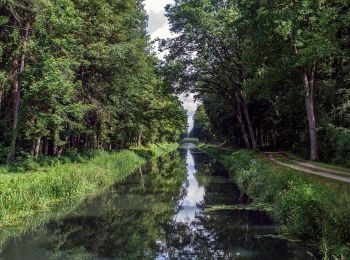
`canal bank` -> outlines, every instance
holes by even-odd
[[[91,159],[78,163],[59,163],[53,166],[40,167],[34,171],[8,173],[0,175],[0,248],[10,236],[15,236],[29,229],[34,229],[38,226],[43,225],[51,219],[63,216],[68,212],[73,210],[86,199],[92,198],[106,189],[115,183],[122,180],[148,161],[149,160],[156,157],[162,156],[176,149],[179,144],[166,144],[152,145],[147,148],[143,147],[111,153],[100,151]]]
[[[274,167],[258,157],[254,152],[243,150],[238,150],[224,149],[214,146],[201,144],[199,147],[212,157],[220,161],[230,172],[230,178],[238,185],[240,189],[251,197],[255,203],[267,203],[272,206],[274,219],[280,224],[280,233],[291,238],[297,238],[314,243],[323,253],[326,259],[330,258],[347,259],[350,255],[350,221],[348,217],[350,213],[350,203],[349,195],[344,188],[340,189],[332,183],[330,186],[302,173],[288,168]]]
[[[91,258],[98,259],[116,258],[121,259],[233,259],[237,258],[262,259],[312,259],[308,253],[309,249],[300,243],[290,241],[274,239],[272,235],[277,234],[277,226],[268,214],[260,211],[231,209],[227,210],[217,210],[217,205],[247,205],[251,200],[230,180],[228,171],[214,159],[195,149],[183,149],[151,161],[105,191],[95,198],[82,204],[74,211],[37,228],[26,232],[18,238],[9,240],[3,249],[0,258],[9,259],[43,259]]]

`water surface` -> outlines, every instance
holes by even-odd
[[[207,211],[213,205],[234,205],[250,203],[250,199],[239,191],[238,187],[228,179],[228,173],[220,164],[197,150],[184,149],[150,162],[120,183],[109,188],[106,192],[94,199],[88,201],[62,219],[52,221],[46,225],[10,240],[3,249],[0,255],[0,259],[168,259],[311,259],[307,247],[300,244],[264,237],[266,235],[276,234],[276,226],[270,216],[264,212],[237,210],[227,210]]]

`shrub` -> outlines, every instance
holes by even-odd
[[[251,175],[251,180],[248,186],[247,192],[252,198],[256,198],[256,200],[260,202],[264,202],[268,203],[273,202],[277,192],[279,191],[278,187],[274,186],[278,183],[274,181],[277,179],[275,175],[271,170],[266,164],[259,161],[253,160],[250,167]],[[271,184],[266,188],[266,183]]]
[[[320,151],[322,159],[329,162],[343,165],[350,168],[350,130],[342,127],[336,127],[331,124],[325,124],[321,129],[319,134],[320,144]]]
[[[249,166],[244,169],[238,170],[235,173],[234,177],[236,181],[236,182],[243,191],[248,194],[253,198],[260,200],[264,186],[265,186],[264,181],[266,177],[266,172],[262,171],[263,165],[256,161],[257,160],[252,160]]]
[[[1,146],[1,143],[0,145],[0,163],[5,163],[9,152],[9,147],[5,147]]]
[[[24,160],[20,165],[24,167],[22,168],[26,171],[34,171],[39,169],[40,167],[40,165],[32,158],[31,158]]]
[[[74,162],[81,162],[83,161],[83,157],[82,156],[79,152],[77,148],[71,148],[67,150],[64,156],[64,157],[59,158],[65,163]]]
[[[41,157],[40,157],[37,162],[42,166],[51,166],[59,164],[60,162],[59,158],[55,157],[45,156]]]
[[[7,167],[7,170],[11,172],[25,172],[38,170],[40,167],[39,162],[38,164],[32,156],[26,156],[26,158],[23,158],[21,161],[14,163]]]
[[[318,239],[321,237],[325,214],[326,214],[325,207],[323,200],[322,191],[315,185],[305,183],[297,186],[292,186],[292,188],[282,193],[280,197],[277,198],[275,205],[275,215],[278,220],[282,224],[282,228],[290,234],[301,238]]]
[[[325,244],[331,252],[333,252],[339,256],[350,256],[350,206],[348,197],[337,197],[331,194],[326,197],[327,204],[326,205],[326,212],[328,213],[326,216],[326,222],[323,227],[323,232],[322,236]]]
[[[229,170],[234,173],[238,172],[238,171],[246,169],[249,167],[250,163],[254,158],[255,157],[254,152],[246,150],[241,150],[234,152],[230,155],[225,157],[224,159],[224,163],[229,165]]]

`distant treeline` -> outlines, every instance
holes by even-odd
[[[350,156],[350,1],[336,0],[327,1],[315,0],[288,1],[284,0],[269,1],[248,0],[177,0],[173,6],[167,6],[167,12],[172,30],[178,37],[163,43],[164,48],[171,49],[164,67],[170,83],[180,91],[193,91],[203,103],[195,118],[195,125],[192,135],[208,141],[222,142],[248,148],[285,149],[293,149],[310,156],[312,160],[321,159],[349,165]]]
[[[158,61],[150,51],[148,37],[146,32],[147,18],[141,0],[117,0],[113,1],[101,0],[10,0],[0,2],[0,161],[10,161],[20,157],[48,155],[58,156],[72,148],[81,152],[97,148],[114,149],[162,141],[175,141],[184,131],[186,119],[180,103],[170,87],[166,87],[157,68]]]

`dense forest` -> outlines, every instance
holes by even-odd
[[[185,91],[195,93],[202,103],[195,117],[195,126],[191,135],[200,137],[203,141],[218,142],[254,149],[290,149],[306,155],[313,160],[320,159],[349,165],[350,153],[350,44],[350,5],[348,1],[342,0],[263,1],[257,0],[176,0],[174,6],[167,6],[167,15],[170,21],[171,29],[177,36],[173,39],[163,42],[162,47],[170,50],[164,69],[168,76],[166,81],[180,92]]]
[[[147,17],[141,0],[116,1],[98,0],[89,1],[81,0],[22,0],[1,0],[0,6],[0,162],[8,162],[28,156],[39,157],[43,155],[59,156],[72,150],[83,152],[90,149],[103,148],[108,150],[165,141],[176,141],[185,130],[186,116],[177,97],[169,86],[165,84],[158,67],[158,61],[150,47],[146,29]]]

